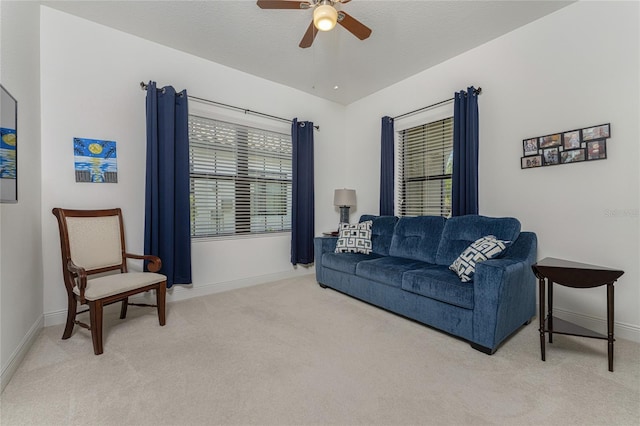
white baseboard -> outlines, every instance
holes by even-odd
[[[3,391],[6,386],[10,381],[13,375],[18,367],[33,344],[40,331],[44,325],[44,316],[41,315],[25,335],[18,346],[11,355],[7,364],[2,370],[0,374],[0,392]]]
[[[572,312],[554,307],[553,310],[553,316],[571,322],[575,324],[605,335],[607,334],[607,323],[606,318],[600,318]],[[640,343],[640,327],[630,324],[619,322],[614,322],[614,337],[629,340]]]
[[[309,271],[302,271],[298,270],[281,272],[225,282],[213,283],[204,285],[200,285],[196,287],[190,286],[177,285],[168,290],[167,297],[167,301],[178,301],[217,293],[257,285],[310,274],[315,273],[314,268]]]
[[[237,280],[195,286],[191,285],[176,285],[167,291],[167,301],[168,303],[217,293],[281,280],[316,273],[312,267],[310,270],[300,270],[288,271],[246,278]],[[66,309],[45,313],[44,316],[44,326],[56,325],[65,323],[67,313]],[[148,293],[146,294],[137,296],[130,299],[133,302],[151,303],[155,301],[155,295]]]

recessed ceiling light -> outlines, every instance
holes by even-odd
[[[338,84],[337,86],[336,84],[333,88],[334,90],[338,90],[339,88]]]

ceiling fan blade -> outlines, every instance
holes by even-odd
[[[342,11],[338,11],[338,23],[354,35],[361,40],[368,38],[371,34],[372,30],[353,17]]]
[[[351,1],[352,0],[339,0],[335,1],[338,2],[342,4],[345,4]]]
[[[313,42],[318,31],[314,25],[313,21],[312,21],[309,26],[304,35],[299,45],[299,47],[303,48],[307,48],[311,46]]]
[[[257,3],[258,6],[263,9],[307,9],[310,7],[310,3],[306,1],[290,0],[258,0]]]

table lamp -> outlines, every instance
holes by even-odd
[[[334,206],[340,207],[340,223],[349,223],[349,211],[350,207],[356,205],[356,195],[355,190],[351,189],[336,189],[334,192]]]

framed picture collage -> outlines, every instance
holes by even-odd
[[[531,138],[523,140],[523,155],[521,159],[521,168],[523,169],[604,159],[607,159],[606,140],[611,137],[610,123],[543,136]]]

